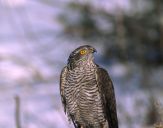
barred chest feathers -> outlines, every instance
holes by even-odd
[[[85,123],[86,122],[91,125],[97,125],[98,128],[98,122],[103,122],[105,121],[103,109],[103,104],[101,98],[101,94],[99,93],[99,89],[96,82],[96,65],[92,63],[89,63],[82,67],[77,67],[72,70],[69,70],[69,72],[67,75],[67,82],[65,88],[66,101],[67,103],[68,115],[69,115],[73,116],[77,123],[78,122],[84,125]]]

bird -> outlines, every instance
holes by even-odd
[[[89,45],[84,45],[75,49],[69,56],[68,61],[66,66],[62,69],[60,77],[60,90],[61,100],[63,105],[64,111],[67,116],[69,121],[72,122],[75,128],[118,128],[118,122],[116,105],[116,101],[113,83],[107,71],[108,70],[106,70],[95,63],[94,54],[94,53],[98,51],[93,47]]]

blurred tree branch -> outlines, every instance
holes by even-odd
[[[159,20],[158,22],[159,22],[160,37],[160,47],[163,51],[163,17],[162,10],[163,12],[161,1],[159,0],[154,1],[156,2],[156,9]]]

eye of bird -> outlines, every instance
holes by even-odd
[[[86,54],[88,52],[85,50],[81,50],[80,53],[82,55]]]

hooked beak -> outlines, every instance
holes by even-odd
[[[97,52],[98,51],[94,48],[90,48],[90,52],[93,53]]]

